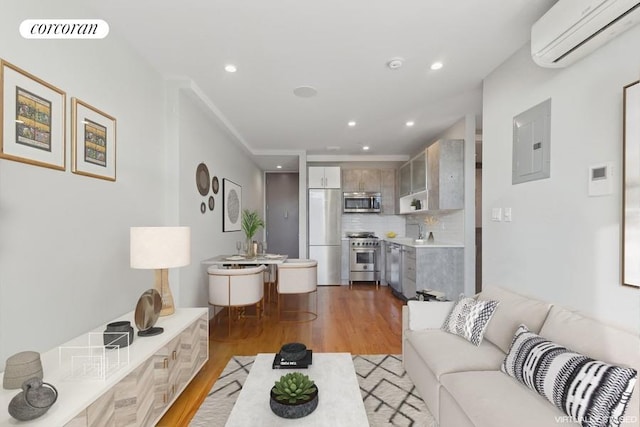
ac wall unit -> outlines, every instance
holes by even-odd
[[[565,67],[590,53],[616,36],[630,28],[640,21],[640,0],[560,0],[533,25],[531,31],[531,51],[534,62],[543,67]]]

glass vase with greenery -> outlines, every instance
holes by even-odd
[[[259,215],[257,211],[252,211],[245,209],[242,214],[242,220],[241,227],[245,234],[247,241],[247,256],[252,257],[256,256],[256,251],[252,240],[257,231],[265,226],[263,219]]]

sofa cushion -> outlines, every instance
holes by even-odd
[[[457,335],[467,340],[477,346],[481,343],[486,329],[499,303],[498,301],[481,300],[477,300],[473,298],[464,298],[457,302],[442,325],[442,329],[447,332]]]
[[[579,425],[539,395],[525,387],[514,379],[499,371],[476,371],[446,374],[441,377],[442,388],[440,402],[440,419],[441,425],[455,415],[449,414],[458,410],[462,410],[475,427],[551,427]]]
[[[601,427],[613,425],[610,421],[619,419],[624,413],[636,381],[637,371],[631,368],[625,368],[598,361],[567,349],[549,340],[529,331],[525,325],[521,325],[516,332],[511,348],[502,365],[501,370],[546,398],[550,402],[573,418],[582,422],[583,427]]]
[[[495,344],[505,352],[508,352],[515,332],[520,324],[525,324],[533,332],[539,332],[552,304],[526,297],[499,287],[494,286],[485,288],[476,298],[483,300],[497,300],[501,302],[496,310],[492,320],[489,324],[485,333],[485,338]]]
[[[430,329],[417,331],[406,331],[406,338],[438,379],[443,374],[453,372],[476,370],[499,370],[505,355],[501,350],[491,343],[484,341],[477,347],[460,337],[443,331],[439,329]]]
[[[640,369],[640,338],[635,334],[616,328],[562,307],[554,306],[551,310],[548,317],[539,333],[546,338],[552,341],[593,358],[615,364],[633,367],[637,370]]]

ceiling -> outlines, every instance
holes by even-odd
[[[164,76],[191,79],[217,111],[219,118],[264,170],[275,170],[276,164],[282,164],[284,170],[298,170],[297,152],[306,152],[311,155],[367,156],[379,160],[398,159],[397,155],[412,155],[469,112],[481,117],[483,78],[529,40],[531,26],[556,0],[315,0],[181,0],[92,0],[96,12],[110,24],[110,36],[125,39]],[[311,85],[318,93],[312,97],[294,96],[294,88]],[[387,66],[392,58],[402,58],[402,66],[393,70]],[[436,60],[443,63],[442,69],[435,71],[429,68]],[[235,74],[224,71],[227,63],[237,66]],[[408,120],[416,123],[411,127],[404,125]]]

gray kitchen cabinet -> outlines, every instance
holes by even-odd
[[[416,290],[430,289],[443,292],[448,300],[457,300],[459,294],[464,292],[464,248],[432,247],[434,248],[417,248],[416,263]]]
[[[428,177],[427,181],[428,187],[428,210],[464,209],[464,144],[463,140],[440,140],[428,147],[427,152],[428,165],[427,169]]]
[[[411,160],[411,194],[416,193],[424,191],[427,189],[427,151],[425,150],[421,152]]]
[[[402,292],[406,299],[416,298],[416,269],[417,265],[416,258],[417,251],[416,248],[404,245],[402,251]]]
[[[342,169],[342,187],[344,192],[381,192],[381,171],[378,169]]]
[[[402,197],[411,194],[411,162],[407,162],[399,168],[399,196]]]
[[[381,214],[393,215],[397,213],[396,181],[396,169],[380,169],[381,181]]]

